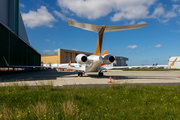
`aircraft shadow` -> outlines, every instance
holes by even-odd
[[[172,76],[124,76],[116,75],[112,75],[111,78],[113,80],[118,80],[133,79],[164,79],[162,80],[169,79],[173,79],[176,77]],[[107,75],[105,75],[102,77],[100,77],[96,74],[88,74],[85,76],[82,77],[88,77],[100,79],[107,78],[107,79],[111,77]]]
[[[23,81],[33,81],[50,80],[57,80],[57,78],[77,78],[77,72],[62,71],[58,71],[54,69],[50,69],[48,70],[38,71],[22,73],[18,73],[6,75],[1,75],[0,78],[0,82],[6,82]],[[112,74],[111,79],[116,81],[117,80],[125,80],[142,79],[147,79],[151,80],[155,79],[164,80],[170,80],[176,78],[173,76],[141,76],[134,76],[126,75],[128,76],[117,75],[113,75]],[[97,73],[87,73],[81,78],[90,78],[101,79],[105,79],[103,78],[109,79],[110,76],[108,75],[104,75],[103,77],[99,77]]]
[[[59,77],[62,77],[76,74],[78,73],[74,72],[70,72],[66,71],[58,72],[59,71],[52,69],[54,70],[49,69],[49,70],[36,71],[32,72],[21,73],[17,73],[13,74],[5,75],[0,76],[0,82],[8,82],[23,81],[33,81],[48,80],[55,80]]]

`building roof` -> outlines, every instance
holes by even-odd
[[[178,62],[176,61],[180,62],[180,56],[178,57],[177,55],[176,57],[172,57],[168,58],[169,63],[170,62],[172,62],[177,58],[179,58],[175,61]]]

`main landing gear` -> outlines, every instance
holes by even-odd
[[[78,77],[82,77],[85,73],[83,72],[78,72]]]
[[[103,75],[104,77],[103,72],[100,71],[98,74],[99,77],[103,77]]]

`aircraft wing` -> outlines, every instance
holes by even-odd
[[[74,66],[69,66],[69,64],[60,64],[60,66],[23,66],[9,65],[5,58],[3,57],[4,60],[7,66],[7,67],[12,68],[59,68],[70,69],[75,70],[84,71],[84,67],[78,67],[78,64],[76,63],[71,64]]]
[[[54,66],[50,68],[58,68],[69,69],[73,70],[84,71],[84,68],[82,67],[72,67],[64,65],[62,66]]]
[[[168,65],[157,65],[157,67],[171,67]]]
[[[67,64],[68,63],[62,64],[57,65],[59,66],[51,66],[51,68],[59,68],[68,69],[81,71],[85,71],[85,67],[83,66],[79,67],[81,66],[77,63],[71,63],[71,61]]]
[[[52,68],[49,66],[50,67],[46,66],[18,66],[14,65],[16,66],[10,65],[7,67],[12,68]]]
[[[121,69],[126,68],[157,68],[164,67],[168,67],[168,65],[161,65],[155,66],[150,65],[146,66],[106,66],[98,67],[98,71],[106,70],[111,69],[118,69],[118,68],[120,69],[123,68]]]

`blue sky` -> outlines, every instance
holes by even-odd
[[[64,49],[75,50],[94,53],[96,45],[97,39],[98,34],[96,33],[69,26],[67,24],[67,20],[69,20],[99,25],[121,25],[134,24],[149,23],[144,28],[129,30],[106,33],[105,32],[104,37],[102,51],[107,50],[109,54],[116,56],[121,56],[129,58],[128,65],[133,65],[152,64],[156,63],[161,64],[167,64],[167,60],[169,55],[174,56],[180,56],[180,13],[180,0],[20,0],[20,9],[25,25],[30,43],[37,51],[43,55],[45,54],[57,52],[58,48]]]

